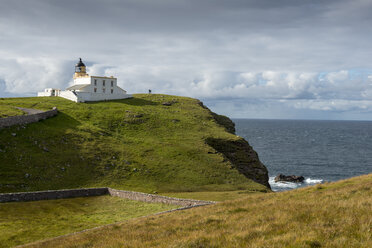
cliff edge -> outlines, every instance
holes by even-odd
[[[222,154],[225,158],[231,162],[238,171],[248,178],[253,180],[269,188],[270,188],[268,181],[269,180],[268,171],[264,164],[260,161],[258,155],[249,144],[245,139],[239,137],[237,140],[231,140],[211,138],[206,138],[206,143]],[[200,101],[199,105],[210,111],[217,124],[222,125],[226,130],[226,131],[232,134],[236,134],[235,124],[232,120],[227,117],[223,115],[219,115],[211,111]]]

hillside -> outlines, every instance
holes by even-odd
[[[309,248],[328,247],[349,248],[354,247],[363,248],[372,247],[372,219],[371,215],[372,203],[372,174],[338,182],[319,185],[280,193],[258,194],[251,194],[241,199],[221,203],[214,205],[161,215],[138,220],[132,220],[108,227],[103,227],[83,233],[36,244],[30,247],[175,247],[222,247],[288,247]]]
[[[152,95],[142,94],[130,99],[102,102],[76,103],[60,98],[0,98],[0,106],[14,106],[46,110],[56,106],[60,112],[57,116],[40,122],[22,126],[0,129],[0,192],[32,191],[37,190],[102,186],[147,192],[223,191],[234,190],[257,191],[268,191],[268,173],[256,154],[245,140],[233,134],[235,125],[226,117],[214,114],[199,101],[191,98],[162,95]]]

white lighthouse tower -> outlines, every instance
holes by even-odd
[[[133,97],[124,90],[117,85],[117,78],[112,76],[108,77],[100,76],[91,76],[86,73],[86,67],[81,58],[75,66],[75,72],[73,78],[75,83],[64,91],[61,91],[57,89],[48,88],[43,92],[39,92],[37,96],[59,96],[76,102],[99,101],[121,99]]]

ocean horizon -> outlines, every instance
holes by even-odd
[[[236,134],[246,139],[253,148],[258,154],[260,159],[268,169],[269,173],[269,183],[274,191],[280,191],[289,190],[325,182],[336,181],[360,175],[372,173],[372,121],[366,120],[330,120],[276,119],[252,119],[232,118],[236,125]],[[302,183],[297,183],[275,182],[274,177],[279,173],[290,175],[304,176],[306,180]]]

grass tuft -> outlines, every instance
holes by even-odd
[[[305,243],[309,246],[307,247],[314,248],[318,248],[322,247],[321,243],[318,241],[306,241]]]

